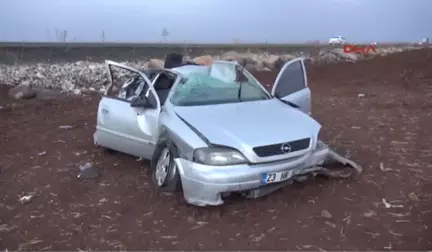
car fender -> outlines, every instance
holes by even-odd
[[[179,156],[188,160],[192,160],[193,156],[193,151],[197,148],[208,147],[208,144],[186,123],[177,115],[174,112],[170,113],[163,112],[160,117],[159,132],[159,140],[167,140],[177,148],[179,152]]]

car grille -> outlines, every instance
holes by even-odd
[[[310,144],[311,138],[303,138],[305,139],[301,139],[289,142],[281,143],[270,145],[255,147],[253,149],[256,154],[260,157],[266,157],[276,155],[287,154],[288,152],[283,152],[281,148],[283,144],[288,144],[292,148],[289,152],[290,153],[306,149],[308,148]]]

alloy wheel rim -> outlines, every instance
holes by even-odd
[[[170,153],[167,147],[164,149],[163,149],[157,163],[156,172],[156,178],[157,184],[158,186],[162,186],[164,183],[167,177],[170,163]]]

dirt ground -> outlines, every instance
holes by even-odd
[[[158,195],[149,179],[148,163],[120,153],[108,153],[94,146],[92,140],[95,125],[98,97],[68,98],[61,100],[34,100],[19,102],[7,99],[7,86],[1,86],[0,95],[0,172],[0,249],[16,250],[294,250],[432,250],[432,49],[390,55],[369,61],[309,67],[309,81],[313,95],[313,114],[323,125],[322,136],[332,147],[361,164],[365,170],[362,176],[349,180],[318,179],[287,187],[260,200],[232,199],[222,206],[201,208],[186,205],[181,195]],[[97,180],[77,181],[78,165],[88,161],[93,162],[102,174]],[[276,73],[257,73],[258,78],[265,83],[272,83]],[[18,198],[33,192],[34,198],[27,204],[18,203]],[[72,129],[60,129],[61,125],[73,125]]]

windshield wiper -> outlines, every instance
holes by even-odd
[[[244,82],[240,82],[239,85],[239,87],[237,97],[240,102],[241,100],[241,91],[243,83]]]
[[[239,83],[239,87],[237,97],[240,100],[238,101],[242,101],[241,98],[241,93],[243,82],[248,81],[247,77],[244,75],[243,70],[244,68],[242,66],[236,65],[236,70],[237,80]]]

